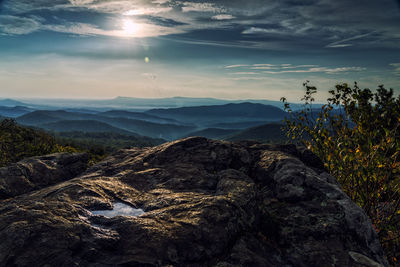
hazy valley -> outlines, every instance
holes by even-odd
[[[276,101],[261,100],[255,101],[235,101],[230,104],[227,100],[211,99],[181,98],[157,99],[153,100],[122,98],[112,100],[99,100],[95,101],[83,100],[51,100],[45,101],[33,100],[25,102],[9,99],[0,100],[0,118],[11,118],[21,125],[38,128],[45,130],[59,136],[64,136],[71,132],[80,133],[112,133],[130,137],[154,139],[154,144],[160,144],[159,140],[170,141],[185,137],[198,136],[223,140],[241,140],[250,139],[265,142],[277,142],[285,140],[279,125],[287,113],[280,108],[283,104]],[[152,106],[152,109],[144,109],[145,106]],[[61,106],[54,106],[56,102]]]

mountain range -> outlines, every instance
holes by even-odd
[[[224,123],[234,123],[254,121],[276,121],[281,120],[286,116],[286,112],[281,109],[274,106],[247,102],[235,104],[231,103],[222,105],[188,107],[165,109],[153,109],[145,112],[147,113],[161,117],[172,119],[185,122],[195,122],[200,125],[207,126],[211,124]]]
[[[104,111],[94,110],[89,107],[83,108],[54,109],[46,110],[36,109],[32,107],[18,106],[13,107],[5,106],[0,106],[0,116],[14,118],[19,124],[36,127],[55,132],[70,132],[74,131],[98,133],[117,133],[129,136],[145,136],[158,139],[173,140],[189,136],[202,136],[215,139],[233,140],[250,139],[265,141],[272,141],[283,137],[278,123],[288,114],[276,106],[245,102],[243,103],[231,103],[220,105],[152,109],[141,112],[121,109]],[[12,105],[12,101],[8,100],[4,102]],[[127,99],[118,99],[122,101]]]
[[[8,99],[0,99],[0,106],[3,107],[8,107],[23,106],[27,104],[16,100],[7,98]]]
[[[37,99],[23,98],[15,100],[13,99],[0,99],[0,106],[25,106],[40,109],[86,109],[102,111],[113,109],[133,110],[140,111],[158,108],[174,108],[196,106],[202,106],[223,105],[231,103],[235,104],[247,102],[274,106],[283,109],[283,103],[279,101],[269,100],[250,99],[242,100],[231,100],[211,98],[172,97],[168,98],[144,98],[122,97],[117,97],[112,99]],[[302,108],[302,104],[293,103],[291,105],[293,109],[298,109]]]

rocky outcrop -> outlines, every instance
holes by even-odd
[[[293,146],[272,146],[249,142],[235,143],[208,140],[204,138],[190,138],[151,148],[122,150],[73,179],[0,202],[0,266],[229,266],[387,266],[386,261],[376,235],[366,215],[341,190],[335,179],[325,172],[317,158],[307,150],[300,150]],[[101,210],[108,210],[103,216]]]
[[[6,167],[0,168],[0,199],[4,199],[26,193],[35,190],[71,179],[84,172],[87,168],[89,159],[87,154],[79,153],[74,153],[70,154],[64,153],[58,153],[45,156],[35,157],[24,160]]]

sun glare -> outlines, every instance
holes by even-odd
[[[131,20],[130,19],[126,19],[123,21],[123,25],[122,27],[124,34],[124,35],[129,36],[133,36],[137,33],[138,27],[138,25]]]

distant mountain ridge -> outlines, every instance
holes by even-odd
[[[6,99],[0,99],[0,106],[7,107],[24,106],[27,104],[13,99],[8,98]]]
[[[261,104],[257,103],[243,102],[245,103],[231,103],[222,105],[204,106],[187,107],[166,109],[154,109],[147,111],[147,113],[154,114],[160,113],[161,114],[182,114],[194,116],[233,116],[242,117],[263,118],[265,117],[274,118],[278,116],[283,116],[285,113],[280,109],[274,106]],[[267,112],[265,113],[258,113],[260,112]]]
[[[221,105],[187,107],[163,109],[154,109],[143,112],[136,112],[125,110],[92,111],[88,108],[83,109],[51,110],[35,110],[29,113],[32,109],[22,107],[23,113],[29,112],[15,118],[17,122],[23,125],[38,127],[48,130],[59,132],[78,131],[89,133],[94,132],[106,132],[144,136],[152,138],[161,138],[165,140],[175,140],[187,136],[203,136],[216,139],[231,139],[238,135],[236,140],[247,138],[261,140],[271,140],[276,138],[263,139],[263,136],[270,136],[271,134],[280,138],[275,126],[271,128],[265,127],[258,131],[256,127],[270,123],[279,123],[287,116],[286,112],[274,106],[247,102],[244,103],[232,103]],[[17,108],[2,107],[7,110]]]
[[[252,121],[251,119],[251,121],[227,123],[223,122],[209,125],[210,128],[230,129],[236,129],[240,130],[241,129],[245,129],[265,124],[265,122],[264,120],[258,121]]]
[[[31,126],[35,126],[41,124],[55,122],[59,120],[61,120],[61,118],[57,118],[57,117],[52,115],[49,111],[45,111],[39,110],[38,111],[34,111],[30,113],[28,113],[16,118],[16,121],[21,124]]]
[[[142,112],[135,112],[123,110],[111,110],[109,111],[108,111],[97,113],[97,115],[102,116],[113,118],[125,118],[130,119],[143,120],[151,122],[160,123],[180,124],[180,122],[172,119],[163,118],[149,114]]]
[[[204,124],[219,123],[223,122],[228,123],[234,123],[248,121],[264,120],[265,121],[278,121],[284,118],[288,114],[275,106],[247,102],[245,103],[237,103],[239,104],[232,103],[221,105],[188,107],[165,109],[154,109],[145,112],[154,115],[161,117],[178,120],[186,122],[193,121]]]
[[[106,132],[118,132],[124,134],[135,134],[157,138],[162,138],[172,140],[180,137],[196,129],[196,127],[178,123],[166,123],[168,120],[143,113],[143,118],[142,120],[123,117],[113,117],[101,116],[101,114],[91,114],[85,113],[69,112],[62,110],[38,110],[16,118],[16,121],[21,124],[30,126],[34,126],[56,131],[75,131],[79,130],[83,132],[97,132],[101,131]],[[159,120],[159,123],[145,120],[149,117],[153,118],[153,120]],[[68,125],[72,128],[64,127],[63,122],[68,122]],[[94,125],[96,121],[103,123]],[[82,121],[88,122],[88,124],[82,123]],[[141,114],[132,113],[138,116]],[[75,121],[77,123],[71,123]]]
[[[138,134],[121,129],[117,128],[105,123],[99,121],[89,120],[63,120],[55,122],[48,123],[37,125],[41,128],[58,132],[69,132],[73,131],[92,132],[92,133],[99,132],[105,132],[116,133],[134,136],[139,136]]]
[[[281,143],[286,142],[287,138],[283,130],[282,131],[283,124],[277,123],[270,123],[244,129],[230,129],[212,128],[208,128],[198,131],[193,132],[187,135],[187,137],[191,137],[196,136],[204,137],[212,139],[234,141],[252,140],[261,142],[274,143]]]
[[[106,111],[112,109],[118,109],[142,111],[157,108],[174,108],[196,106],[203,106],[222,105],[232,103],[236,104],[245,102],[262,104],[267,105],[271,105],[283,109],[283,103],[279,101],[263,99],[255,99],[233,100],[210,98],[175,97],[163,98],[146,98],[124,97],[120,96],[112,99],[93,99],[95,100],[87,99],[21,99],[18,105],[22,105],[32,107],[36,106],[42,109],[66,108],[87,109],[95,109],[101,111]],[[291,105],[293,109],[297,109],[301,108],[302,104],[293,103]],[[19,101],[19,100],[8,99],[14,101]]]
[[[1,106],[0,104],[0,115],[6,117],[13,118],[21,116],[31,112],[35,110],[32,109],[24,106],[12,106],[14,107],[8,106]]]

